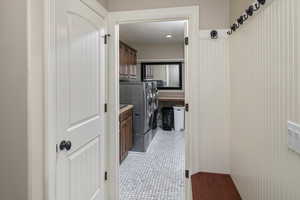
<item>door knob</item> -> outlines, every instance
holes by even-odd
[[[63,140],[60,144],[59,147],[61,151],[65,150],[69,151],[71,149],[72,145],[73,144],[69,141],[67,141]]]
[[[71,141],[67,141],[65,145],[65,149],[68,151],[71,149],[72,145]]]
[[[62,152],[65,148],[66,141],[62,141],[59,146],[59,147]]]

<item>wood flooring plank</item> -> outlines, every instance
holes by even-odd
[[[223,174],[203,173],[202,172],[196,174],[192,176],[192,178],[193,200],[241,200],[241,198],[237,189],[235,186],[233,181],[230,175]]]

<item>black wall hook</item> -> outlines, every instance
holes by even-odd
[[[246,11],[247,15],[249,16],[253,16],[254,10],[254,8],[252,4],[250,7],[249,5],[249,7]]]
[[[231,32],[236,31],[236,28],[233,24],[231,27]]]
[[[260,4],[259,3],[255,3],[255,6],[254,11],[258,11],[260,8]]]
[[[237,22],[241,25],[243,25],[244,21],[244,17],[242,16],[240,16],[237,20]]]
[[[266,2],[266,0],[256,0],[260,3],[258,4],[264,5]]]
[[[237,24],[235,23],[231,26],[231,30],[234,31],[235,31],[239,28]]]
[[[218,32],[216,30],[212,30],[210,34],[211,35],[211,39],[217,39],[218,37]]]

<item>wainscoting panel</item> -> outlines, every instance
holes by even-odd
[[[219,39],[210,39],[210,31],[200,31],[200,62],[197,85],[193,85],[198,92],[200,102],[198,102],[198,125],[197,137],[192,141],[196,151],[197,149],[197,157],[195,156],[194,165],[196,168],[195,172],[230,173],[230,152],[229,111],[229,84],[228,51],[228,41],[224,35],[226,35],[226,31],[222,30],[218,30],[220,36]]]
[[[272,4],[252,19],[230,37],[230,68],[231,90],[231,172],[243,200],[300,200],[300,156],[287,148],[287,121],[300,122],[300,100],[299,51],[300,47],[299,40],[300,35],[299,16],[300,5],[299,0],[275,0]]]

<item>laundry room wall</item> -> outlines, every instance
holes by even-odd
[[[184,48],[183,44],[177,43],[174,44],[132,44],[132,46],[138,50],[138,59],[141,60],[170,60],[175,59],[173,60],[180,59],[184,59]]]
[[[295,200],[300,199],[300,155],[288,149],[287,142],[287,121],[300,123],[300,64],[299,60],[300,54],[300,17],[299,13],[300,5],[299,0],[274,0],[271,4],[251,19],[230,37],[230,61],[231,95],[231,167],[232,175],[243,199],[248,200]]]
[[[138,51],[138,60],[137,75],[137,79],[141,81],[141,62],[151,62],[172,61],[180,61],[184,62],[184,45],[180,43],[176,43],[174,44],[129,44],[132,46]],[[180,90],[172,90],[160,91],[160,96],[169,97],[169,96],[174,97],[172,96],[179,97],[184,97],[184,89]],[[184,77],[185,75],[184,64],[182,68],[182,76]],[[184,79],[183,81],[183,89],[184,87]]]

